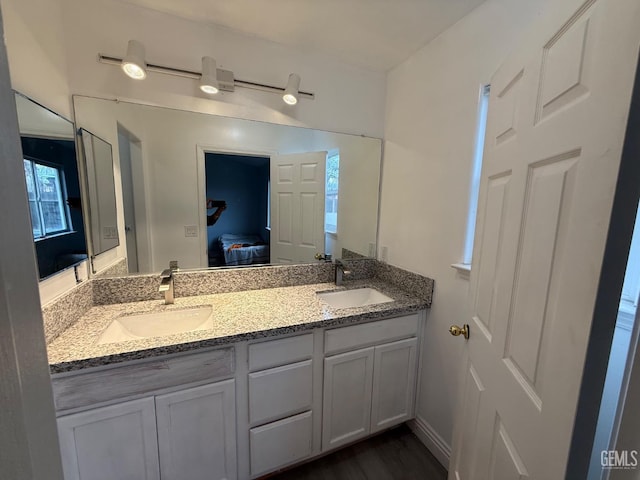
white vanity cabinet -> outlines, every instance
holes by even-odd
[[[65,480],[127,480],[131,479],[160,480],[157,441],[155,407],[153,398],[144,398],[66,416],[58,418],[58,429]]]
[[[237,478],[235,378],[228,379],[191,387],[180,386],[180,379],[200,382],[233,376],[233,347],[207,352],[173,357],[53,378],[54,394],[57,406],[63,405],[75,413],[58,416],[58,426],[65,480],[233,480]],[[102,407],[92,408],[96,402],[109,402],[142,394],[147,396]],[[74,389],[84,388],[81,396]]]
[[[371,425],[371,434],[413,418],[417,366],[416,362],[417,342],[416,337],[405,340],[377,346],[374,351],[374,370],[372,390]]]
[[[94,409],[57,418],[65,480],[205,480],[230,480],[236,478],[235,389],[234,379],[225,381]]]
[[[323,450],[328,450],[366,436],[370,433],[370,424],[374,354],[374,347],[364,349],[338,355],[324,359],[323,421]]]
[[[234,379],[161,395],[155,398],[160,466],[162,480],[222,480],[235,479],[237,470],[235,419],[235,384]]]
[[[419,314],[330,330],[325,333],[325,352],[324,371],[322,449],[327,451],[413,418],[417,366],[416,357]],[[335,353],[371,344],[367,347],[341,353]]]
[[[329,329],[317,328],[310,332],[238,343],[230,346],[54,375],[53,381],[65,480],[245,480],[254,479],[313,458],[334,449],[413,418],[416,384],[418,335],[424,312]]]

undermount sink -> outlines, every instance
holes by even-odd
[[[347,308],[360,307],[384,303],[393,302],[393,299],[372,288],[360,288],[358,289],[330,292],[316,293],[320,300],[335,308]]]
[[[116,343],[125,341],[164,336],[200,330],[205,330],[213,328],[212,306],[202,307],[140,314],[123,316],[113,320],[101,335],[97,343],[99,344]]]

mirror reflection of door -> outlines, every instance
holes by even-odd
[[[304,263],[313,262],[315,253],[325,253],[325,192],[327,151],[273,156],[271,164],[271,254],[273,263]]]
[[[269,165],[270,157],[211,153],[205,153],[208,264],[210,267],[267,264],[271,262],[270,247],[270,236],[268,216],[269,207],[268,196],[270,174]]]

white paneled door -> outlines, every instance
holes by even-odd
[[[270,199],[271,221],[270,250],[272,263],[296,263],[313,262],[315,253],[324,253],[325,170],[327,151],[271,156],[270,169],[271,195]]]
[[[582,373],[620,159],[640,40],[640,3],[636,0],[591,0],[581,4],[575,1],[554,2],[555,15],[539,20],[537,29],[495,74],[492,84],[472,274],[471,316],[462,397],[457,413],[449,480],[496,480],[517,479],[562,480],[565,474]]]

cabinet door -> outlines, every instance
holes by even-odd
[[[152,398],[145,398],[57,418],[65,480],[159,480],[158,452],[154,402]]]
[[[368,348],[326,358],[324,362],[323,426],[322,443],[322,450],[326,451],[368,435],[370,429],[371,398],[374,356],[374,347]]]
[[[161,472],[163,480],[230,480],[236,478],[236,426],[235,403],[235,383],[233,379],[217,383],[166,394],[156,397],[157,422]]]
[[[405,421],[413,417],[416,370],[416,354],[417,338],[405,340],[375,347],[375,351],[371,423],[371,432],[373,433]]]

